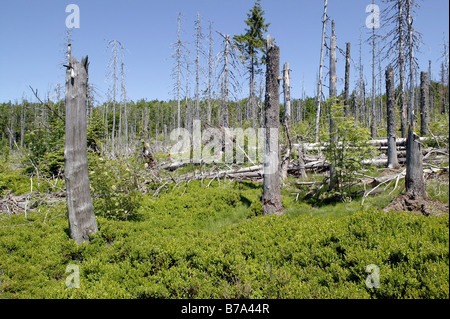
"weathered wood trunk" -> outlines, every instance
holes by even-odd
[[[212,97],[212,62],[213,64],[212,57],[212,22],[210,22],[210,26],[209,28],[210,32],[209,39],[209,48],[208,69],[208,98],[207,119],[207,123],[211,123],[212,105],[211,107]]]
[[[284,104],[284,114],[283,123],[286,134],[287,142],[287,149],[286,154],[282,162],[281,167],[281,179],[284,181],[287,177],[287,171],[289,164],[292,150],[291,139],[290,141],[291,135],[291,112],[290,89],[289,64],[290,63],[286,62],[283,68],[283,82]]]
[[[350,49],[351,45],[348,41],[346,44],[346,56],[345,73],[344,94],[344,113],[346,118],[350,116],[349,101],[349,94],[350,74],[350,65],[351,61],[350,54]]]
[[[225,44],[224,59],[225,63],[224,70],[224,92],[222,109],[223,113],[223,125],[224,127],[228,127],[229,123],[229,104],[228,106],[229,100],[228,101],[229,97],[228,98],[229,92],[229,63],[230,41],[230,35],[227,35],[225,39]]]
[[[319,142],[319,126],[321,109],[322,95],[322,83],[323,63],[324,53],[325,41],[325,37],[327,17],[327,6],[328,0],[324,0],[324,10],[322,22],[322,35],[321,48],[320,59],[319,74],[318,85],[317,106],[315,124],[315,143]]]
[[[181,81],[181,50],[182,46],[180,38],[181,30],[181,13],[179,13],[178,17],[178,21],[177,42],[177,48],[176,52],[177,62],[177,128],[181,128],[181,103],[180,99]]]
[[[329,96],[331,100],[330,111],[330,125],[329,129],[330,135],[330,145],[337,143],[337,136],[335,119],[334,108],[333,104],[335,104],[337,95],[337,89],[336,85],[337,81],[336,64],[337,59],[336,56],[336,46],[335,27],[335,23],[333,19],[332,24],[332,35],[330,39],[330,77]],[[331,163],[330,168],[330,190],[338,186],[336,170],[334,163]]]
[[[67,195],[67,202],[69,226],[70,237],[78,244],[85,241],[89,241],[89,235],[97,232],[97,223],[95,218],[90,190],[90,185],[88,175],[87,148],[87,133],[86,110],[87,89],[88,81],[88,57],[84,57],[80,64],[75,57],[72,57],[66,72],[66,99],[65,104],[66,112],[65,125],[66,129],[65,146],[65,176]]]
[[[280,182],[279,143],[279,138],[278,134],[279,130],[279,84],[280,50],[278,46],[274,45],[273,38],[267,36],[267,53],[266,76],[265,109],[265,132],[266,136],[264,158],[264,173],[262,201],[264,215],[273,214],[281,214],[283,210],[281,199],[280,186]]]
[[[414,109],[415,103],[415,77],[414,54],[414,44],[413,29],[412,25],[413,21],[412,16],[412,5],[411,0],[406,0],[408,32],[408,44],[409,74],[409,83],[410,87],[409,94],[409,105],[408,109],[409,123],[415,129],[416,125],[415,120],[415,113]],[[409,136],[409,130],[408,133]]]
[[[406,166],[406,175],[405,179],[406,193],[409,197],[415,199],[422,198],[426,197],[425,187],[423,175],[423,160],[422,149],[419,136],[413,132],[413,129],[411,124],[408,131],[407,145]]]
[[[421,125],[421,136],[426,136],[428,132],[429,115],[430,105],[429,100],[430,102],[429,95],[429,85],[428,76],[427,72],[421,72],[421,76],[420,81],[421,79],[420,92],[421,92],[420,99],[420,103]]]
[[[386,70],[385,74],[386,78],[387,114],[387,127],[388,153],[387,151],[388,159],[388,168],[398,168],[399,166],[397,157],[396,138],[396,127],[395,96],[395,90],[394,75],[392,66],[389,64]]]
[[[373,24],[372,31],[372,93],[371,107],[370,116],[370,125],[371,135],[372,139],[375,139],[377,135],[376,114],[376,85],[375,64],[375,60],[376,56],[375,49],[375,24]],[[371,5],[374,5],[374,0],[373,0]]]
[[[303,145],[302,141],[300,141],[300,144],[297,149],[298,153],[298,173],[300,178],[305,179],[307,178],[304,155],[305,157]]]
[[[407,138],[407,106],[405,86],[405,72],[404,45],[404,34],[403,5],[402,1],[398,1],[398,36],[399,45],[398,56],[399,73],[400,87],[400,106],[401,122],[401,126],[402,138]]]

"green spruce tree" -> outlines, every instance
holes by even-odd
[[[265,41],[263,33],[268,31],[268,27],[271,23],[265,23],[264,14],[259,0],[257,0],[253,7],[247,15],[248,19],[244,21],[248,28],[246,28],[244,34],[234,36],[233,39],[235,43],[242,53],[243,54],[242,58],[248,62],[249,80],[249,96],[250,110],[253,121],[256,118],[254,100],[255,93],[254,95],[255,74],[260,70],[260,66],[263,61],[262,55],[265,44]]]

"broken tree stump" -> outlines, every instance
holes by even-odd
[[[66,130],[65,141],[65,150],[64,154],[65,162],[65,178],[67,193],[67,203],[69,226],[70,237],[78,244],[89,240],[89,235],[97,232],[97,224],[94,213],[92,199],[90,192],[90,184],[88,174],[87,147],[87,126],[86,111],[88,76],[88,58],[86,55],[79,64],[75,57],[71,57],[66,73],[66,86],[65,107],[66,111],[65,126]]]

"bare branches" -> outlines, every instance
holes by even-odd
[[[40,103],[45,106],[48,110],[57,115],[59,119],[64,120],[64,118],[60,116],[60,115],[57,110],[52,109],[49,105],[48,103],[45,103],[39,98],[38,93],[38,89],[34,90],[31,86],[30,84],[29,86],[30,88],[33,93]]]

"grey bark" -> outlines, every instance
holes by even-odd
[[[413,24],[412,15],[412,5],[411,0],[406,0],[407,6],[406,5],[407,10],[408,32],[408,41],[409,63],[409,67],[410,71],[409,75],[410,89],[409,96],[410,94],[409,105],[409,124],[415,128],[415,114],[414,110],[415,100],[415,77],[414,56],[413,37],[413,33],[412,22]]]
[[[423,160],[422,149],[419,136],[415,134],[412,128],[412,125],[409,126],[407,141],[406,169],[405,185],[406,187],[406,195],[414,199],[422,198],[426,197],[425,187],[423,175]]]
[[[181,128],[181,103],[180,99],[181,81],[181,54],[182,44],[180,39],[181,29],[181,13],[179,13],[178,18],[177,40],[177,48],[176,52],[177,64],[177,128]]]
[[[430,120],[434,120],[435,119],[434,114],[434,102],[432,84],[431,62],[431,60],[429,60],[428,77],[429,96],[429,102],[430,100],[429,109]]]
[[[404,54],[404,38],[403,31],[404,33],[403,18],[403,5],[401,1],[399,1],[398,6],[398,31],[399,37],[398,35],[399,47],[398,54],[399,54],[398,58],[400,81],[400,101],[401,123],[401,127],[402,137],[406,139],[407,129],[407,109],[405,89],[405,77]]]
[[[197,13],[196,32],[197,30],[196,46],[197,44],[196,51],[196,62],[195,60],[196,66],[196,102],[195,119],[199,120],[200,116],[200,106],[199,89],[199,85],[200,79],[199,75],[200,61],[200,40],[202,37],[201,29],[200,24],[200,17],[199,13]]]
[[[66,100],[65,104],[66,112],[65,124],[66,128],[65,147],[65,176],[67,195],[67,203],[69,226],[70,237],[78,244],[85,241],[89,241],[89,235],[97,232],[97,223],[95,218],[90,190],[90,185],[88,175],[87,148],[87,135],[86,106],[88,75],[88,57],[84,57],[80,64],[75,57],[72,57],[66,72]]]
[[[385,72],[386,78],[387,114],[387,129],[388,151],[387,153],[388,157],[388,168],[398,168],[399,166],[397,155],[396,140],[396,130],[395,93],[394,72],[392,66],[389,64]]]
[[[336,47],[335,24],[333,19],[332,24],[332,35],[330,39],[330,75],[329,92],[329,96],[331,100],[330,111],[329,129],[330,135],[330,144],[333,144],[337,142],[337,138],[334,108],[333,104],[336,102],[337,92],[336,81],[337,83],[336,62],[337,59],[336,54]],[[334,163],[330,163],[330,190],[338,186],[337,183],[336,169]]]
[[[224,93],[224,97],[222,109],[223,111],[223,126],[228,127],[228,75],[228,55],[230,51],[230,35],[227,35],[225,41],[225,66]]]
[[[429,87],[428,76],[427,72],[421,72],[420,97],[420,104],[421,126],[421,136],[426,136],[428,132],[429,114],[430,107],[429,98]]]
[[[266,136],[264,158],[264,173],[262,201],[264,215],[273,214],[281,214],[283,210],[281,199],[280,186],[280,179],[279,170],[280,166],[279,159],[279,141],[278,137],[279,123],[279,83],[280,51],[279,47],[275,45],[271,37],[267,35],[267,53],[266,76],[265,109],[265,134]]]
[[[24,140],[25,124],[25,104],[24,99],[22,99],[21,112],[21,118],[20,139],[20,144],[23,149],[24,144]]]
[[[212,95],[212,22],[210,22],[210,26],[209,47],[209,51],[208,66],[209,70],[208,77],[208,101],[207,118],[207,122],[211,124],[211,115],[212,109],[211,105]]]
[[[365,110],[365,84],[363,75],[362,54],[362,31],[360,30],[359,52],[359,77],[358,84],[359,94],[358,107],[355,107],[355,118],[357,122],[363,122],[366,115]]]
[[[113,73],[113,117],[112,134],[112,138],[111,143],[112,151],[114,154],[115,148],[115,135],[116,117],[116,113],[115,115],[116,109],[116,72],[117,52],[117,41],[113,39],[114,43]]]
[[[414,56],[412,18],[411,12],[412,10],[412,5],[411,0],[406,0],[408,31],[408,35],[410,78],[409,120],[408,137],[407,141],[406,170],[405,184],[406,188],[406,194],[413,198],[417,198],[426,197],[425,187],[423,175],[423,157],[421,147],[420,138],[414,132],[415,123],[414,106],[414,76],[415,72],[414,65]]]
[[[284,180],[287,178],[287,169],[289,165],[290,159],[290,155],[292,151],[292,147],[290,137],[291,139],[291,111],[290,88],[289,63],[285,62],[283,69],[283,82],[284,104],[284,111],[283,124],[285,129],[287,140],[288,147],[284,158],[282,163],[281,172],[281,179]]]
[[[324,0],[324,10],[322,22],[322,37],[321,48],[320,59],[319,74],[318,85],[317,108],[316,114],[315,131],[315,142],[319,142],[319,125],[321,108],[322,90],[322,83],[323,65],[323,61],[325,41],[325,36],[327,17],[327,5],[328,1]]]
[[[376,119],[376,87],[375,66],[375,60],[376,56],[375,49],[375,26],[373,26],[372,29],[372,99],[371,103],[370,122],[371,135],[372,139],[375,139],[377,134]],[[372,1],[372,4],[374,4],[374,1]]]
[[[346,118],[349,117],[350,113],[349,106],[349,93],[350,73],[350,61],[351,63],[350,55],[350,51],[351,45],[348,41],[346,44],[346,56],[345,73],[344,94],[344,113]]]

